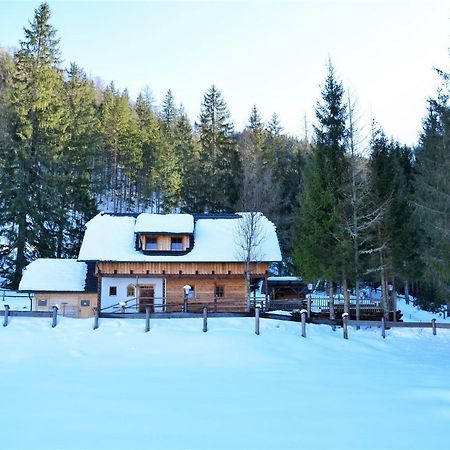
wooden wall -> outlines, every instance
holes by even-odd
[[[97,264],[100,272],[105,275],[112,275],[116,273],[120,275],[127,275],[131,274],[142,275],[212,275],[243,275],[245,270],[243,263],[183,263],[179,262],[175,263],[154,263],[132,262],[101,262]],[[268,263],[253,263],[251,269],[252,275],[264,275],[268,270]]]
[[[187,284],[194,288],[195,292],[195,298],[190,298],[189,302],[191,309],[196,307],[201,309],[205,304],[213,310],[225,312],[228,310],[237,310],[244,311],[247,309],[246,288],[246,283],[244,278],[224,279],[197,279],[194,277],[188,277],[184,278],[167,279],[166,286],[166,303],[171,306],[167,310],[180,310],[184,300],[183,291],[183,286]],[[224,298],[215,298],[215,290],[216,286],[222,286],[224,289]],[[179,307],[173,306],[174,305],[179,305]],[[202,305],[195,305],[197,303]]]
[[[157,251],[171,251],[171,240],[172,236],[168,235],[141,235],[140,239],[141,241],[141,248],[145,249],[145,242],[148,236],[150,238],[157,238],[157,247],[158,245]],[[187,250],[190,245],[190,235],[175,235],[172,237],[181,237],[182,239],[183,248],[181,251]]]
[[[97,293],[62,293],[52,292],[50,293],[36,293],[33,300],[33,310],[38,311],[51,311],[52,306],[58,305],[58,314],[70,317],[84,318],[93,316],[93,308],[97,306]],[[81,300],[90,300],[90,306],[81,306]],[[38,306],[40,300],[47,300],[47,306]]]

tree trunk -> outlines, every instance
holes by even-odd
[[[408,306],[409,304],[409,282],[407,279],[404,284],[404,292],[405,302]]]
[[[355,281],[355,289],[356,301],[355,299],[356,307],[356,320],[360,320],[360,298],[359,281],[357,278]]]
[[[333,282],[330,282],[329,295],[329,306],[330,318],[331,320],[335,320],[334,301],[333,293],[334,295],[333,288]]]
[[[387,282],[385,270],[386,269],[382,268],[381,273],[381,292],[382,298],[383,314],[386,320],[388,319],[389,310],[388,305],[388,297]]]
[[[342,281],[342,285],[344,300],[344,313],[350,314],[350,298],[348,288],[348,284],[346,275],[343,272]]]
[[[13,278],[12,283],[12,288],[17,289],[21,279],[22,275],[23,268],[25,267],[26,261],[25,252],[27,236],[26,229],[26,213],[24,212],[19,215],[18,220],[17,250],[15,264],[15,269]]]

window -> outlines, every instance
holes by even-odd
[[[182,238],[180,237],[172,237],[171,240],[171,250],[180,251],[178,250],[183,250]]]
[[[157,238],[155,237],[146,237],[145,246],[145,250],[156,250],[158,249]]]
[[[38,302],[38,306],[41,307],[46,307],[47,305],[47,300],[45,299],[39,299]]]
[[[215,289],[215,297],[221,298],[224,297],[224,286],[216,286]]]
[[[188,295],[188,299],[195,299],[195,286],[193,285],[191,285],[191,290],[190,290]]]
[[[81,307],[89,307],[90,305],[90,300],[81,300]]]
[[[109,296],[116,296],[117,294],[117,287],[115,286],[110,286],[109,289]]]
[[[131,284],[127,286],[127,297],[135,297],[135,286]]]

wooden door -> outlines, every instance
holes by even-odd
[[[150,305],[150,312],[154,312],[154,303],[155,289],[154,285],[139,285],[139,313],[145,313],[146,307]]]

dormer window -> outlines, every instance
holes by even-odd
[[[179,251],[183,250],[183,246],[182,239],[181,237],[172,237],[171,240],[171,250],[174,251]]]
[[[158,248],[157,238],[155,237],[146,237],[145,246],[145,250],[157,250]]]

